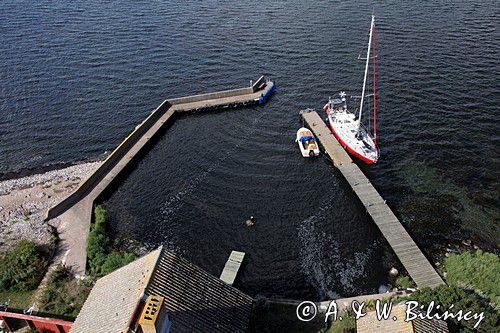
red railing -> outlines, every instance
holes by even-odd
[[[43,333],[68,333],[73,323],[69,321],[45,317],[40,317],[35,315],[31,315],[13,312],[0,311],[0,319],[5,327],[9,332],[13,331],[12,325],[13,326],[15,321],[24,321],[29,328],[34,329],[38,332]]]

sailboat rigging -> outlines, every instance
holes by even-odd
[[[330,98],[327,104],[325,104],[324,109],[328,116],[329,125],[333,133],[341,145],[352,155],[358,158],[367,164],[372,164],[377,162],[379,157],[379,152],[376,139],[376,57],[377,57],[375,45],[375,16],[372,15],[364,75],[360,105],[358,118],[356,118],[355,113],[348,110],[347,104],[346,93],[342,90],[339,95],[340,99],[336,98]],[[373,136],[362,124],[363,108],[366,97],[373,96],[374,116],[374,121]],[[366,94],[366,88],[370,59],[373,59],[373,94]],[[372,46],[374,51],[370,58]]]

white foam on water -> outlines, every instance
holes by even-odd
[[[369,260],[377,245],[376,241],[367,247],[365,251],[361,252],[355,252],[352,258],[346,258],[341,256],[340,252],[341,246],[332,236],[321,229],[318,222],[323,221],[328,218],[328,214],[333,204],[331,203],[322,203],[321,207],[316,214],[307,218],[300,223],[298,232],[299,238],[302,244],[300,252],[300,256],[301,268],[307,279],[316,289],[321,299],[331,299],[340,298],[340,294],[330,288],[340,284],[343,292],[352,293],[360,292],[355,283],[358,279],[367,277],[366,268]]]

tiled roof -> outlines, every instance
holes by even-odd
[[[111,273],[100,279],[96,282],[73,325],[70,331],[72,333],[95,333],[99,332],[116,333],[127,332],[132,316],[149,280],[161,252],[160,248]]]
[[[250,318],[253,299],[249,296],[243,293],[187,261],[168,251],[164,251],[153,274],[150,282],[146,289],[146,294],[165,297],[164,306],[172,323],[172,332],[246,332]]]
[[[414,333],[411,322],[404,322],[405,314],[405,306],[401,305],[395,305],[392,309],[390,316],[387,320],[377,320],[376,311],[371,311],[367,312],[365,316],[358,319],[356,323],[357,329],[357,333],[389,333],[387,332],[396,333]],[[395,322],[392,318],[396,315],[397,319]]]
[[[394,333],[448,333],[447,325],[445,321],[433,319],[431,320],[417,318],[409,322],[405,322],[406,312],[406,306],[403,304],[393,305],[391,313],[388,319],[379,321],[377,319],[375,311],[367,312],[366,316],[359,318],[356,323],[357,329],[357,333],[385,333],[389,332]],[[398,320],[393,320],[394,315]]]
[[[182,332],[246,332],[250,318],[253,299],[198,267],[166,250],[160,248],[113,272],[97,281],[70,331],[74,333],[95,333],[99,332],[114,333],[122,333],[129,332],[129,328],[136,326],[134,322],[139,303],[144,295],[163,296],[164,300],[163,305],[172,324],[171,331],[175,333]]]
[[[449,333],[448,329],[447,324],[446,322],[442,320],[432,319],[422,319],[418,318],[412,321],[414,332],[415,333]]]

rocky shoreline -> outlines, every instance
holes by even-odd
[[[43,246],[51,246],[55,240],[52,228],[44,219],[47,209],[61,200],[74,190],[82,180],[88,177],[102,162],[89,162],[19,178],[0,181],[0,253],[4,252],[21,239],[32,240]]]

